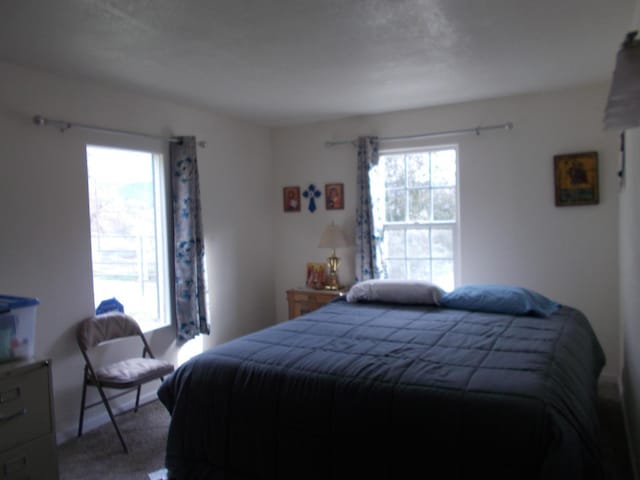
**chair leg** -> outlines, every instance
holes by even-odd
[[[137,413],[139,405],[139,402],[141,390],[141,385],[139,385],[137,389],[136,400],[134,411],[136,413]]]
[[[106,408],[112,423],[115,429],[125,453],[128,453],[128,449],[125,442],[123,437],[118,427],[114,416],[105,394],[101,386],[97,384],[97,388],[99,392],[103,402]]]
[[[79,421],[78,433],[78,437],[82,436],[83,430],[83,422],[85,406],[86,392],[87,383],[86,382],[86,376],[83,382],[83,386],[81,400],[80,416]]]

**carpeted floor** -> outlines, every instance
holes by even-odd
[[[149,473],[156,472],[163,468],[165,442],[170,418],[168,413],[157,400],[140,408],[138,413],[129,412],[118,417],[118,423],[130,450],[130,454],[124,454],[114,430],[110,423],[59,446],[60,480],[70,480],[116,479],[121,480],[149,480]],[[608,398],[601,398],[598,405],[602,433],[601,440],[607,480],[633,480],[620,405],[618,401]],[[151,480],[161,480],[162,476],[156,474]]]
[[[622,411],[619,401],[609,398],[600,397],[598,404],[598,413],[600,418],[601,428],[601,445],[603,458],[605,459],[605,478],[609,480],[633,480],[634,478],[629,455],[630,453],[628,446]]]
[[[117,417],[118,424],[130,452],[125,455],[111,422],[67,442],[58,447],[60,480],[90,480],[107,479],[130,480],[149,480],[148,474],[163,468],[167,433],[170,420],[169,413],[159,401],[154,401],[140,407],[138,413],[128,412]]]

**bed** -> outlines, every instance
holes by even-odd
[[[348,301],[342,297],[308,314],[224,343],[195,357],[178,368],[160,387],[157,394],[171,415],[165,461],[172,479],[398,479],[421,478],[448,479],[599,479],[603,476],[599,450],[596,405],[597,380],[606,359],[587,319],[578,309],[559,305],[546,316],[535,312],[496,313],[474,307],[373,301]]]

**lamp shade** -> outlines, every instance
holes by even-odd
[[[604,117],[605,129],[617,129],[623,130],[640,126],[640,40],[635,40],[638,31],[627,33],[626,39],[617,54],[615,66]]]
[[[323,248],[329,248],[336,249],[334,248],[345,247],[349,245],[342,230],[333,222],[325,228],[320,239],[318,247]]]

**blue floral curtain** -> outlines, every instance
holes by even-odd
[[[177,336],[179,340],[188,340],[202,333],[210,334],[210,328],[207,314],[206,295],[205,256],[200,203],[199,178],[197,164],[196,139],[192,136],[185,136],[170,144],[170,163],[172,182],[174,257],[175,304],[177,323]]]
[[[356,228],[355,243],[355,270],[356,282],[380,277],[381,269],[378,258],[378,252],[380,240],[380,234],[376,229],[374,217],[369,171],[379,163],[379,142],[377,137],[358,137],[357,180]]]

